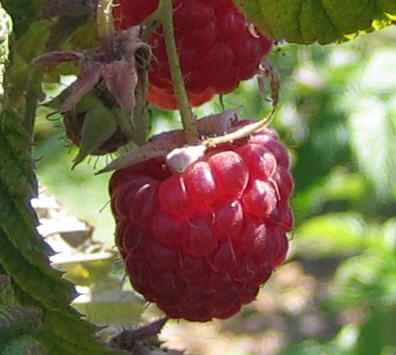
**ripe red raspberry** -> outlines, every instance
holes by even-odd
[[[254,35],[249,29],[244,16],[236,8],[231,0],[173,0],[175,36],[180,59],[181,68],[189,98],[192,105],[197,106],[209,100],[216,94],[223,94],[231,92],[238,86],[240,81],[248,79],[255,75],[264,56],[270,52],[273,41],[259,34]],[[152,35],[149,41],[153,49],[152,70],[149,75],[150,84],[149,91],[149,101],[164,108],[171,109],[178,108],[174,94],[162,30],[161,28]],[[119,4],[115,8],[116,25],[118,29],[124,29],[138,24],[155,10],[158,5],[158,0],[119,0]]]
[[[204,157],[191,165],[182,173],[172,172],[162,160],[152,159],[115,172],[111,179],[110,190],[113,212],[117,221],[116,241],[132,284],[137,291],[143,294],[148,301],[155,302],[169,317],[200,321],[207,321],[214,317],[227,318],[239,311],[242,305],[254,300],[261,285],[269,278],[274,268],[284,261],[288,247],[286,233],[292,228],[293,217],[287,201],[293,189],[293,180],[288,170],[289,162],[287,151],[279,142],[277,133],[271,129],[267,129],[250,137],[219,148],[209,150]]]

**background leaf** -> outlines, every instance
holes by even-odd
[[[40,0],[2,0],[2,5],[10,15],[13,20],[13,25],[14,31],[16,38],[18,38],[25,33],[28,29],[30,25],[37,17],[39,13],[40,5]]]
[[[382,198],[387,200],[391,195],[395,185],[396,167],[396,90],[396,74],[390,67],[391,63],[396,62],[396,56],[394,52],[388,51],[378,51],[356,75],[353,86],[347,92],[344,103],[349,108],[348,119],[348,130],[351,140],[352,148],[358,163]]]

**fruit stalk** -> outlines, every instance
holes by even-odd
[[[248,137],[255,133],[265,129],[270,125],[273,119],[276,112],[276,107],[274,107],[268,116],[259,121],[255,123],[250,124],[230,133],[212,138],[208,138],[204,143],[209,147],[215,147],[219,145],[231,143],[238,140]]]
[[[164,33],[169,65],[174,89],[175,94],[181,115],[182,121],[187,143],[195,143],[198,139],[198,132],[196,123],[187,94],[181,70],[174,34],[173,20],[172,16],[173,10],[171,0],[161,0],[159,12]]]

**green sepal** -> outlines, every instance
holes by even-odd
[[[117,121],[122,133],[130,139],[134,138],[135,131],[135,127],[133,117],[134,116],[128,117],[119,109],[118,108],[115,112],[115,117]]]
[[[316,41],[322,44],[345,41],[351,39],[360,33],[373,31],[391,24],[396,17],[396,2],[392,0],[351,0],[347,1],[341,0],[234,0],[234,2],[247,17],[252,22],[269,37],[279,40],[285,40],[291,43],[309,44]]]
[[[118,122],[115,111],[118,109],[111,110],[105,107],[102,103],[98,102],[98,105],[89,109],[85,116],[81,131],[81,136],[80,147],[78,155],[75,157],[73,167],[74,167],[81,162],[90,154],[103,145],[115,132],[118,126]]]

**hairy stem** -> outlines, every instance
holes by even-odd
[[[41,81],[44,74],[44,69],[39,69],[32,73],[29,87],[26,92],[25,99],[24,115],[23,120],[23,125],[26,130],[33,141],[33,134],[37,108],[41,92]]]
[[[171,0],[161,0],[160,5],[160,18],[164,33],[169,65],[175,94],[180,112],[183,126],[187,142],[192,144],[198,140],[198,132],[195,118],[192,112],[191,106],[189,102],[183,79],[174,35],[174,31],[172,13],[173,12]]]

